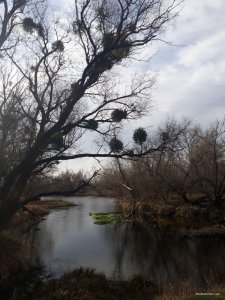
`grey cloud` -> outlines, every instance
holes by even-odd
[[[175,25],[171,28],[164,39],[172,39],[178,44],[183,42],[187,43],[185,47],[177,47],[163,46],[155,61],[152,62],[153,70],[159,73],[159,79],[157,85],[157,90],[154,94],[159,110],[156,114],[158,116],[157,120],[160,121],[160,111],[163,119],[166,113],[176,116],[187,115],[204,124],[217,118],[222,118],[225,111],[225,87],[224,83],[225,73],[225,20],[223,12],[225,11],[225,2],[221,1],[199,0],[200,1],[190,0],[185,2],[186,5],[177,20]]]

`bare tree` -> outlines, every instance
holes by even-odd
[[[33,4],[31,0],[1,0],[0,3],[0,53],[3,54],[5,50],[8,50],[14,48],[17,44],[19,40],[16,36],[14,31],[21,23],[22,18],[24,13],[28,13],[33,10],[38,1],[37,0],[35,4],[34,2]],[[43,3],[43,0],[39,0],[42,1]]]
[[[155,148],[136,153],[123,148],[123,144],[117,137],[117,133],[121,125],[120,121],[124,119],[136,119],[146,112],[146,105],[149,100],[149,95],[153,82],[152,78],[134,79],[129,88],[118,88],[119,82],[111,82],[113,67],[118,66],[125,60],[132,57],[146,45],[157,39],[159,34],[165,29],[165,25],[176,15],[177,2],[173,1],[154,0],[150,1],[144,0],[120,0],[112,1],[76,0],[75,5],[75,16],[71,27],[64,18],[54,19],[49,10],[43,5],[36,6],[36,9],[23,19],[22,26],[25,31],[22,41],[17,50],[8,48],[5,52],[12,65],[12,70],[3,72],[2,83],[2,96],[0,104],[1,126],[1,154],[2,162],[6,165],[1,175],[1,195],[0,224],[2,228],[16,210],[27,202],[23,194],[29,178],[35,174],[39,174],[59,161],[87,157],[115,157],[140,156],[159,149],[166,143],[159,143]],[[90,153],[80,152],[77,143],[87,133],[103,136],[103,141],[96,150]]]
[[[150,140],[147,148],[152,148],[158,143],[157,138],[169,140],[167,144],[161,151],[153,152],[141,159],[132,160],[131,166],[124,166],[124,171],[130,182],[132,181],[132,186],[136,193],[139,202],[143,200],[144,203],[163,200],[166,201],[177,200],[194,205],[200,205],[202,204],[216,208],[220,208],[224,206],[225,180],[225,142],[225,131],[224,120],[217,121],[207,128],[203,129],[199,126],[193,125],[190,121],[186,120],[179,122],[173,120],[168,122],[156,132],[154,140]]]
[[[200,129],[196,130],[196,136],[198,141],[193,149],[192,154],[192,162],[196,175],[195,175],[197,184],[199,189],[206,199],[215,207],[220,208],[224,202],[225,182],[225,173],[224,169],[225,159],[225,120],[214,122],[208,129],[204,130]]]
[[[132,166],[133,171],[132,172],[139,197],[143,202],[163,200],[166,201],[173,196],[178,195],[186,202],[188,202],[187,194],[190,190],[189,187],[190,171],[186,153],[185,137],[190,127],[190,122],[185,119],[181,122],[178,122],[172,119],[169,119],[154,132],[149,138],[148,143],[143,147],[153,148],[161,142],[167,143],[161,150],[163,151],[152,152],[144,158],[133,161]]]

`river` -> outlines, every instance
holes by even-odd
[[[111,198],[97,197],[69,197],[68,200],[80,205],[61,210],[52,210],[45,220],[39,223],[33,234],[33,250],[41,265],[45,267],[46,272],[58,277],[64,273],[72,270],[81,266],[94,268],[98,271],[104,272],[108,278],[119,280],[126,279],[135,274],[140,274],[155,283],[160,284],[168,283],[177,284],[184,280],[191,280],[198,284],[207,284],[208,280],[212,280],[221,281],[225,276],[225,241],[220,239],[211,239],[207,238],[195,239],[183,239],[173,233],[164,232],[154,228],[128,222],[119,222],[116,224],[98,225],[94,224],[92,219],[89,215],[90,212],[112,212],[117,210],[115,200]]]

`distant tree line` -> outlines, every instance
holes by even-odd
[[[49,196],[71,196],[76,194],[81,195],[87,194],[91,187],[91,182],[93,178],[98,174],[96,172],[90,176],[86,174],[86,175],[81,171],[75,172],[71,170],[66,170],[54,175],[50,173],[48,174],[43,174],[32,177],[29,181],[26,188],[25,193],[26,197],[35,200],[37,197],[37,189],[39,192],[39,197],[44,196],[42,197]]]
[[[147,204],[153,201],[160,201],[169,202],[174,199],[179,200],[182,205],[186,203],[195,205],[205,204],[219,209],[223,206],[225,199],[225,120],[215,122],[206,128],[194,124],[187,119],[180,122],[173,120],[166,121],[163,126],[159,127],[140,147],[142,152],[145,148],[152,147],[158,143],[159,139],[169,141],[166,148],[161,151],[152,152],[148,155],[141,158],[134,158],[123,161],[116,159],[105,170],[102,174],[98,182],[97,188],[101,194],[111,195],[130,198],[135,197],[139,202]],[[131,197],[131,189],[133,194]]]

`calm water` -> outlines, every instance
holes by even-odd
[[[70,271],[81,266],[86,267],[92,267],[99,271],[103,271],[107,277],[115,279],[126,279],[135,274],[141,274],[146,278],[154,282],[159,283],[171,282],[176,285],[183,279],[193,280],[198,283],[207,284],[207,280],[213,278],[220,280],[225,277],[225,242],[221,240],[209,239],[182,239],[174,234],[163,233],[158,230],[144,227],[140,225],[128,223],[122,223],[103,225],[95,225],[89,215],[89,212],[109,212],[116,211],[116,206],[113,199],[100,197],[74,197],[68,199],[81,206],[68,208],[67,210],[55,210],[50,213],[45,220],[38,225],[39,230],[34,232],[34,251],[39,259],[41,264],[43,264],[49,273],[59,276],[65,272]]]

